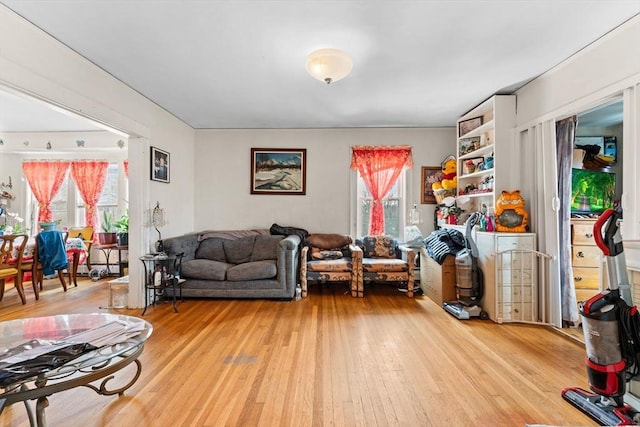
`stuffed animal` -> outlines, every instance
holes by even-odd
[[[495,230],[501,232],[524,232],[528,231],[528,215],[525,209],[525,201],[518,189],[513,191],[502,191],[500,197],[496,200],[495,219]]]
[[[441,166],[443,177],[440,182],[436,182],[432,184],[432,190],[439,190],[443,189],[448,190],[455,190],[457,186],[457,161],[453,156],[449,156],[449,157],[445,159]]]

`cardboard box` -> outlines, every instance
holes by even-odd
[[[456,300],[456,291],[455,287],[456,283],[455,256],[448,255],[442,265],[439,264],[428,255],[425,248],[420,248],[420,255],[421,259],[420,266],[420,285],[426,295],[439,305],[446,301],[452,301]]]

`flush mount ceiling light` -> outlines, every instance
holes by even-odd
[[[347,76],[352,69],[353,65],[351,59],[345,52],[335,49],[326,48],[317,50],[309,54],[306,60],[305,67],[308,73],[313,77],[328,84],[339,80]]]

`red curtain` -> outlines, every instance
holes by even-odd
[[[24,175],[28,182],[35,197],[39,204],[38,222],[49,221],[53,219],[50,207],[51,200],[53,199],[59,190],[69,166],[69,161],[25,161],[22,165]]]
[[[369,230],[368,235],[380,235],[385,233],[384,214],[382,200],[386,196],[393,186],[404,168],[413,166],[412,157],[412,150],[410,146],[354,146],[352,152],[351,169],[357,169],[373,199],[373,203],[370,213]]]
[[[86,160],[84,161],[74,161],[71,165],[71,173],[78,189],[85,204],[85,225],[95,228],[97,221],[97,212],[96,207],[103,189],[106,178],[108,166],[108,161],[102,161]]]
[[[125,175],[125,176],[128,180],[128,174],[129,164],[128,160],[124,160],[123,163]]]

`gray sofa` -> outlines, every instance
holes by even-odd
[[[268,230],[238,230],[236,231],[208,231],[188,234],[163,240],[165,251],[170,254],[184,253],[181,266],[181,277],[186,280],[182,286],[183,297],[242,298],[259,298],[290,299],[294,297],[297,279],[300,239],[297,235],[270,235]]]

